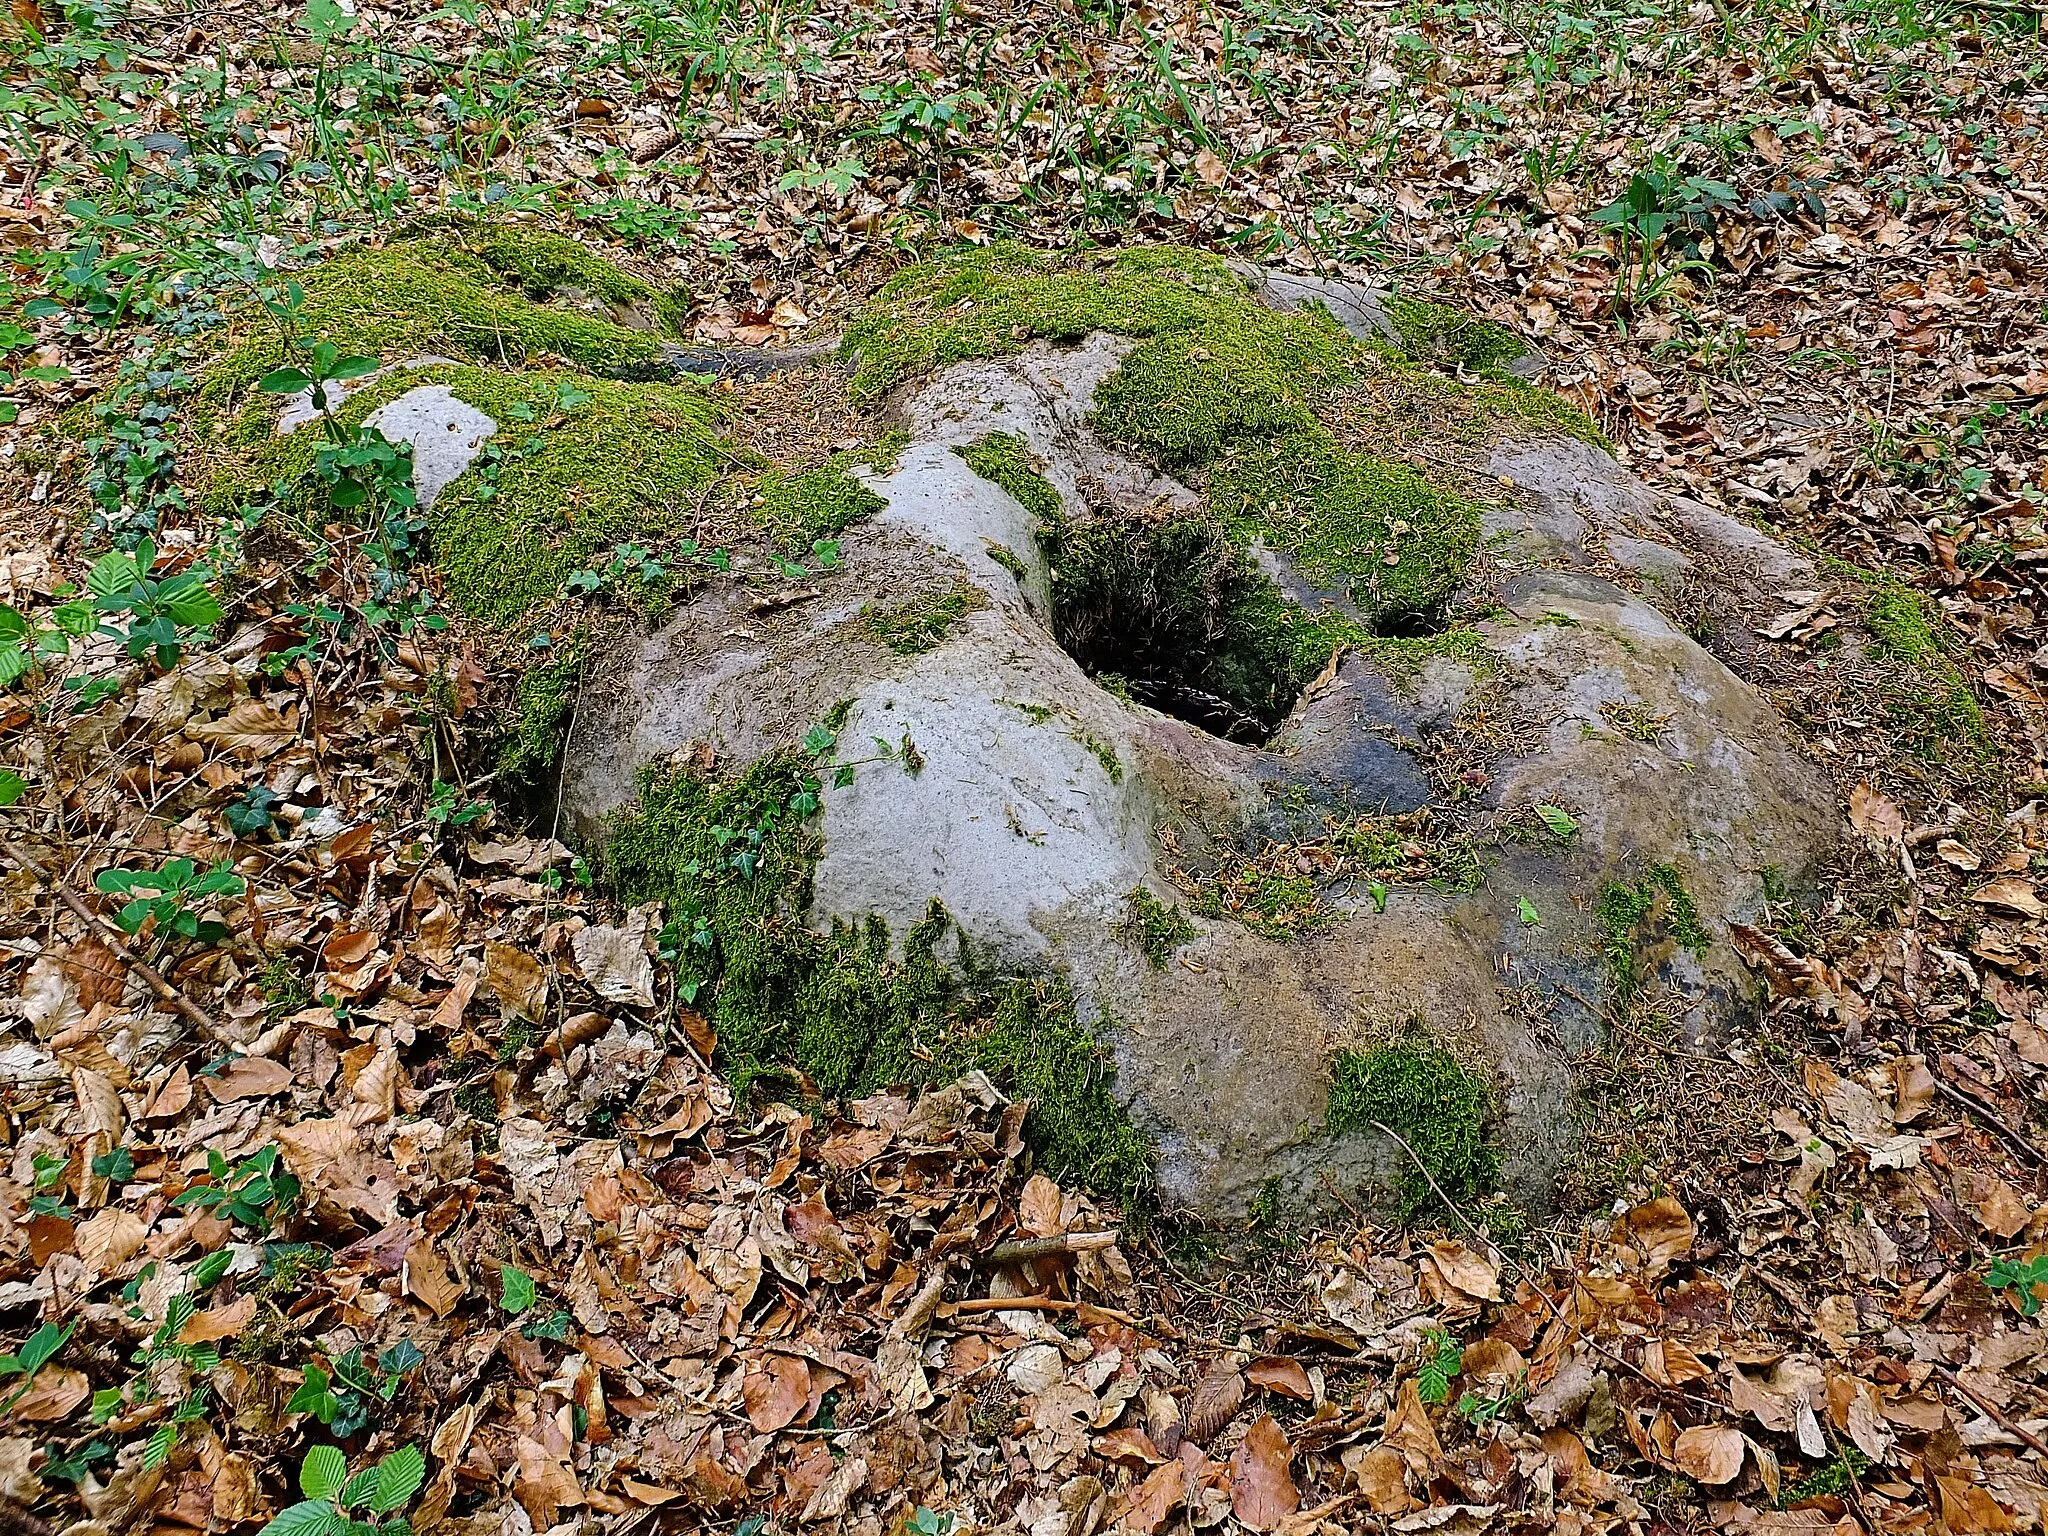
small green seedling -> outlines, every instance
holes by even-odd
[[[115,550],[100,559],[86,578],[94,609],[103,614],[125,613],[131,616],[126,628],[102,621],[98,632],[123,640],[130,657],[139,660],[153,652],[159,667],[175,666],[186,640],[219,622],[225,610],[198,573],[187,571],[158,580],[150,575],[157,554],[153,545],[144,540],[132,554]]]
[[[1424,1359],[1418,1372],[1418,1395],[1424,1403],[1442,1403],[1448,1401],[1451,1381],[1462,1370],[1462,1350],[1446,1331],[1440,1328],[1425,1329],[1422,1337],[1430,1352]]]
[[[298,1474],[303,1500],[284,1509],[265,1526],[259,1536],[410,1536],[410,1523],[401,1512],[424,1482],[425,1458],[417,1445],[408,1445],[388,1454],[375,1466],[349,1473],[343,1452],[335,1446],[318,1446],[309,1451]]]
[[[209,943],[221,942],[230,932],[222,923],[202,922],[190,908],[193,901],[216,895],[241,895],[246,887],[225,859],[202,873],[190,858],[171,858],[157,871],[113,869],[101,871],[94,884],[103,893],[125,895],[132,898],[115,916],[121,929],[132,936],[153,918],[159,937],[173,935]]]
[[[232,1169],[218,1152],[208,1148],[208,1165],[213,1184],[190,1187],[172,1201],[173,1206],[200,1208],[258,1230],[265,1230],[298,1199],[302,1186],[296,1176],[279,1168],[279,1149],[272,1145],[257,1152]]]
[[[76,1324],[72,1324],[60,1329],[50,1323],[44,1323],[25,1341],[17,1352],[0,1356],[0,1378],[16,1375],[23,1377],[22,1385],[4,1401],[0,1401],[0,1413],[7,1412],[28,1393],[39,1370],[62,1349]]]
[[[2048,1287],[2048,1253],[2021,1262],[2008,1259],[1994,1259],[1985,1275],[1985,1283],[1990,1289],[2016,1292],[2015,1300],[2022,1314],[2030,1318],[2040,1314],[2044,1301],[2037,1291],[2037,1287]]]

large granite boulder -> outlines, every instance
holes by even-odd
[[[605,610],[565,685],[557,667],[548,718],[574,724],[561,757],[560,807],[630,896],[663,902],[665,948],[745,1077],[793,1056],[799,1085],[827,1093],[985,1064],[1052,1098],[1065,1167],[1130,1184],[1129,1129],[1142,1133],[1166,1204],[1226,1216],[1258,1200],[1415,1185],[1408,1152],[1376,1127],[1396,1117],[1457,1195],[1492,1181],[1540,1206],[1572,1144],[1572,1061],[1647,999],[1701,1042],[1737,1021],[1756,990],[1728,935],[1809,877],[1837,835],[1834,795],[1765,698],[1739,675],[1781,593],[1817,582],[1804,558],[1704,505],[1653,492],[1618,465],[1580,414],[1522,379],[1539,367],[1504,330],[1365,286],[1264,272],[1172,250],[1069,263],[1018,252],[976,253],[902,274],[761,409],[867,422],[865,447],[796,475],[715,436],[717,390],[636,379],[717,365],[657,335],[661,306],[629,286],[630,327],[587,314],[609,280],[580,275],[566,306],[513,308],[489,284],[537,263],[485,247],[452,269],[463,324],[410,317],[353,410],[412,448],[452,596],[486,618],[510,619],[624,536],[697,573],[652,608]],[[213,402],[273,476],[310,411],[258,428],[252,402],[218,386]],[[535,338],[495,368],[464,339],[488,320],[494,346]],[[613,435],[581,444],[547,426],[600,413]],[[705,564],[717,529],[760,544]],[[1434,1104],[1484,1126],[1427,1125]]]
[[[567,754],[567,806],[592,835],[633,798],[634,771],[708,744],[741,763],[773,751],[836,710],[846,741],[914,741],[923,771],[864,770],[825,797],[808,920],[817,927],[878,916],[901,936],[939,900],[987,963],[1057,972],[1114,1051],[1117,1093],[1159,1148],[1159,1186],[1170,1202],[1211,1213],[1241,1212],[1276,1178],[1287,1192],[1370,1186],[1396,1172],[1396,1148],[1325,1113],[1334,1067],[1423,1029],[1493,1087],[1503,1178],[1522,1199],[1540,1203],[1571,1142],[1571,1058],[1602,1039],[1602,1015],[1654,973],[1675,994],[1697,1039],[1736,1017],[1753,991],[1726,926],[1757,917],[1771,881],[1796,889],[1834,838],[1833,795],[1767,703],[1657,601],[1703,582],[1724,598],[1812,581],[1800,558],[1705,507],[1652,495],[1603,450],[1540,419],[1490,423],[1461,451],[1497,488],[1437,610],[1392,622],[1245,519],[1218,546],[1158,537],[1179,519],[1215,518],[1201,493],[1101,431],[1100,396],[1138,343],[1098,329],[905,378],[886,402],[908,442],[868,483],[887,505],[843,535],[843,574],[783,609],[741,586],[704,591],[644,637],[607,656]],[[1071,612],[1101,536],[1133,540],[1138,571],[1165,586],[1186,572],[1142,567],[1248,550],[1260,579],[1349,638],[1314,649],[1316,676],[1287,676],[1277,712],[1243,686],[1228,698],[1201,656],[1162,657],[1155,612]],[[1361,337],[1400,339],[1378,295],[1290,279],[1242,302],[1320,300]],[[943,619],[928,648],[894,645],[878,613]],[[1158,903],[1171,958],[1147,949],[1134,908]],[[1711,628],[1740,630],[1742,603],[1722,601]],[[1394,852],[1346,853],[1347,841],[1392,840]],[[1128,581],[1111,591],[1139,611],[1151,600]],[[1165,638],[1199,650],[1199,625]]]

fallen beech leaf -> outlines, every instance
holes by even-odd
[[[230,1304],[195,1312],[179,1332],[176,1342],[181,1345],[198,1345],[238,1336],[255,1315],[257,1303],[254,1295],[243,1295]]]
[[[130,1211],[116,1208],[103,1211],[77,1225],[74,1243],[76,1253],[96,1275],[107,1276],[124,1264],[139,1251],[147,1234],[147,1228],[140,1218]]]
[[[507,1010],[530,1021],[537,1021],[542,1017],[547,991],[547,975],[537,960],[519,947],[488,940],[485,945],[485,983]]]
[[[2016,1519],[2001,1506],[1988,1490],[1961,1476],[1937,1476],[1934,1480],[1938,1492],[1943,1522],[1951,1536],[1980,1536],[1984,1533],[2006,1533],[2018,1529]]]
[[[1426,1258],[1447,1293],[1456,1293],[1446,1299],[1462,1298],[1470,1302],[1495,1301],[1500,1300],[1498,1267],[1490,1259],[1455,1240],[1443,1240],[1430,1245],[1426,1251]]]
[[[1740,1474],[1746,1455],[1748,1442],[1742,1432],[1728,1425],[1690,1427],[1679,1434],[1673,1452],[1673,1460],[1679,1470],[1703,1485],[1719,1486],[1730,1482]]]
[[[1627,1213],[1623,1223],[1631,1241],[1643,1255],[1645,1279],[1655,1280],[1667,1273],[1672,1263],[1687,1256],[1691,1250],[1694,1239],[1693,1222],[1678,1201],[1666,1195],[1636,1207]]]
[[[1128,1530],[1148,1534],[1157,1531],[1185,1500],[1187,1481],[1184,1466],[1177,1460],[1170,1460],[1154,1468],[1142,1482],[1128,1492],[1117,1518],[1119,1524]]]
[[[1304,1368],[1296,1360],[1282,1356],[1269,1356],[1252,1362],[1245,1372],[1249,1383],[1295,1400],[1309,1403],[1314,1400],[1313,1387]]]
[[[293,1084],[293,1073],[283,1064],[264,1058],[244,1057],[233,1061],[208,1083],[209,1090],[216,1100],[224,1102],[266,1097],[285,1091]]]
[[[582,976],[599,996],[610,1002],[644,1008],[654,1005],[654,966],[645,946],[645,919],[625,927],[594,925],[577,932],[571,939],[571,947]]]
[[[772,1354],[747,1372],[742,1385],[742,1399],[750,1421],[759,1433],[773,1433],[796,1421],[808,1403],[811,1387],[807,1363],[799,1357]]]
[[[406,1291],[429,1307],[437,1317],[448,1317],[467,1290],[455,1277],[446,1262],[429,1240],[413,1242],[403,1262]]]
[[[1193,169],[1200,180],[1210,187],[1222,187],[1228,179],[1229,171],[1227,163],[1211,149],[1204,147],[1196,153],[1193,162]]]
[[[1375,1513],[1388,1516],[1402,1514],[1412,1503],[1405,1486],[1405,1464],[1400,1452],[1384,1445],[1369,1449],[1359,1446],[1348,1447],[1342,1454],[1342,1462],[1364,1498]]]
[[[1290,1475],[1291,1446],[1276,1420],[1268,1413],[1254,1422],[1229,1461],[1232,1509],[1242,1523],[1254,1531],[1270,1531],[1299,1506],[1299,1493]]]
[[[1161,1465],[1167,1458],[1153,1443],[1143,1429],[1133,1426],[1113,1431],[1098,1437],[1093,1444],[1096,1454],[1107,1460],[1151,1467]]]
[[[1243,1401],[1246,1383],[1238,1370],[1226,1361],[1220,1359],[1207,1372],[1190,1395],[1183,1409],[1185,1438],[1200,1444],[1208,1442],[1234,1417]]]
[[[1975,903],[2012,911],[2029,918],[2039,918],[2048,914],[2048,906],[2044,906],[2033,882],[2014,876],[2004,876],[1989,882],[1971,895],[1970,900]]]
[[[91,1394],[90,1384],[85,1372],[51,1363],[40,1370],[24,1392],[18,1383],[11,1382],[6,1386],[11,1400],[10,1412],[13,1417],[32,1422],[56,1422],[67,1418],[82,1405]],[[12,1395],[18,1392],[23,1394],[17,1398]]]
[[[1896,804],[1866,783],[1860,783],[1850,791],[1848,806],[1851,824],[1859,833],[1876,840],[1896,843],[1902,839],[1907,829],[1906,819]]]

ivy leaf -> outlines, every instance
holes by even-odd
[[[1518,899],[1517,911],[1520,921],[1527,926],[1536,926],[1542,921],[1538,910],[1528,897],[1523,896]]]
[[[506,1311],[516,1316],[533,1307],[537,1298],[536,1284],[532,1277],[508,1264],[502,1264],[501,1269],[501,1304]]]
[[[10,806],[21,800],[28,787],[26,780],[11,770],[0,767],[0,807]]]

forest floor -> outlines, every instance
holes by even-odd
[[[393,1526],[479,1536],[579,1528],[1088,1536],[1098,1528],[2033,1531],[2048,1507],[2048,1121],[2047,870],[2048,559],[2048,60],[2038,3],[1713,3],[1029,6],[566,0],[531,9],[336,0],[173,9],[136,0],[12,0],[0,109],[0,231],[8,243],[0,499],[0,1524],[7,1536],[187,1529],[306,1536]],[[198,507],[181,477],[179,425],[217,297],[443,209],[566,229],[685,298],[696,340],[760,347],[812,341],[906,259],[957,242],[1168,242],[1404,285],[1522,332],[1636,471],[1846,564],[1836,586],[1787,595],[1765,686],[1790,677],[1852,830],[1816,908],[1788,902],[1751,951],[1773,999],[1754,1031],[1709,1057],[1634,1015],[1580,1069],[1591,1130],[1558,1219],[1502,1248],[1450,1209],[1420,1224],[1196,1231],[1119,1210],[1030,1169],[1022,1110],[984,1082],[841,1104],[734,1102],[702,1018],[618,956],[631,935],[571,852],[482,781],[520,656],[373,587],[368,540],[343,528],[301,545]],[[1888,597],[1894,644],[1954,665],[1986,733],[1980,754],[1915,750],[1892,702],[1826,689],[1831,630],[1867,578]],[[51,638],[95,569],[118,636]],[[146,539],[156,575],[117,564]]]

